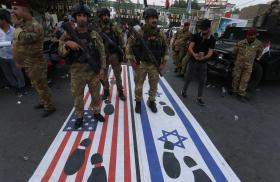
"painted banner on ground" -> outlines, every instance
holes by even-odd
[[[146,103],[148,96],[149,85],[147,79],[144,85],[142,107],[142,114],[140,115],[134,112],[135,103],[134,98],[134,74],[131,67],[123,65],[123,71],[122,75],[124,88],[124,92],[128,100],[124,102],[118,99],[116,84],[112,71],[110,74],[110,98],[102,103],[102,108],[103,114],[106,114],[104,123],[97,122],[93,119],[90,106],[91,98],[86,88],[85,93],[85,116],[83,126],[77,130],[73,127],[75,120],[74,112],[72,110],[47,152],[29,181],[31,182],[46,181],[87,181],[100,182],[111,181],[126,182],[135,181],[152,182],[175,181],[206,182],[214,181],[223,182],[225,181],[236,182],[240,181],[230,167],[217,150],[199,124],[172,89],[164,78],[161,78],[157,95],[157,99],[158,113],[155,114],[150,111]]]

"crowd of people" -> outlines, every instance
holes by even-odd
[[[71,77],[71,90],[74,100],[76,120],[75,127],[82,127],[84,114],[84,88],[88,85],[92,100],[91,104],[94,119],[103,123],[105,117],[101,115],[100,101],[109,99],[110,95],[108,77],[108,69],[111,64],[115,76],[119,99],[125,102],[126,98],[123,91],[121,74],[122,70],[121,63],[125,60],[135,69],[135,113],[141,113],[141,103],[143,92],[143,85],[147,75],[150,85],[148,106],[153,113],[157,113],[156,96],[159,76],[164,69],[169,58],[169,41],[171,46],[175,70],[179,77],[186,75],[185,82],[182,88],[181,95],[186,98],[189,85],[197,73],[199,82],[197,100],[199,105],[204,106],[203,93],[207,77],[207,61],[213,56],[216,41],[211,32],[211,21],[207,19],[202,20],[197,26],[197,31],[193,35],[189,30],[190,22],[184,23],[183,28],[175,34],[170,43],[171,31],[166,34],[158,28],[158,11],[152,8],[147,8],[142,15],[146,23],[137,29],[132,29],[125,42],[123,36],[124,30],[117,24],[110,20],[110,11],[106,8],[101,8],[97,10],[98,22],[90,25],[89,19],[92,13],[90,8],[82,2],[73,6],[71,14],[71,20],[66,20],[60,25],[53,26],[48,20],[42,27],[33,17],[27,0],[15,0],[11,2],[12,11],[0,10],[0,41],[12,41],[12,46],[1,48],[0,65],[10,85],[19,91],[24,92],[25,83],[22,68],[40,97],[35,109],[43,109],[42,117],[48,117],[56,111],[47,82],[47,64],[43,56],[43,44],[50,32],[43,30],[51,27],[56,31],[52,31],[50,41],[58,42],[58,55],[64,59],[69,66],[69,70]],[[262,51],[262,43],[256,39],[256,29],[252,28],[248,31],[246,39],[238,43],[235,50],[237,57],[233,74],[233,92],[243,101],[246,95],[246,86],[250,77],[254,60]],[[104,90],[102,97],[99,95],[102,83]],[[60,31],[62,27],[65,31]]]

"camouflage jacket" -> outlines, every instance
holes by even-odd
[[[111,32],[112,32],[115,37],[117,42],[116,42],[120,48],[124,49],[125,48],[124,41],[124,35],[122,31],[120,26],[117,24],[113,24],[111,21],[110,23],[106,25],[101,23],[102,22],[99,22],[98,27],[98,31],[105,33],[107,33],[107,34]],[[105,47],[106,53],[109,52],[109,47],[105,46],[107,47]],[[105,45],[106,45],[105,41],[104,44]]]
[[[247,40],[248,39],[246,39],[237,43],[236,48],[235,46],[234,52],[237,56],[236,61],[238,63],[244,63],[249,65],[253,65],[254,62],[257,57],[260,56],[263,50],[263,43],[256,39],[253,43],[249,44]]]
[[[185,31],[181,30],[175,34],[173,46],[174,46],[174,50],[177,51],[179,51],[181,49],[185,49],[189,43],[190,40],[192,36],[192,33],[188,31]]]
[[[101,68],[105,69],[106,67],[106,59],[104,45],[102,39],[96,31],[91,31],[91,35],[93,39],[94,40],[95,40],[96,49],[99,51],[100,57]],[[70,52],[70,50],[65,46],[65,42],[70,39],[69,34],[68,36],[67,32],[64,32],[59,41],[59,45],[58,52],[61,57],[66,57]]]
[[[133,53],[133,48],[137,43],[137,38],[132,34],[128,39],[128,40],[126,48],[126,56],[127,60],[134,60],[135,58],[134,51]],[[168,47],[165,33],[163,31],[159,31],[161,32],[157,35],[161,43],[165,49],[163,51],[164,53],[162,59],[165,64],[169,59]],[[157,31],[157,29],[153,29],[149,28],[148,27],[144,25],[144,27],[139,30],[138,33],[143,37],[145,33],[149,32],[147,31],[151,31],[153,32]]]
[[[21,64],[24,67],[30,67],[35,64],[46,64],[46,62],[43,58],[43,47],[44,35],[44,31],[41,25],[34,19],[33,19],[29,21],[24,21],[21,25],[17,27],[14,33],[13,38],[13,42],[12,46],[13,52],[14,57],[17,63]]]

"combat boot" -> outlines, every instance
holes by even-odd
[[[104,100],[108,99],[108,98],[110,95],[109,90],[105,89],[104,92],[103,97],[102,95],[102,100]]]
[[[77,129],[81,127],[82,127],[83,121],[83,117],[81,118],[77,118],[74,125],[75,129]]]
[[[127,100],[126,99],[125,94],[124,96],[123,90],[120,90],[119,93],[119,98],[123,101]]]
[[[38,105],[34,105],[34,109],[43,109],[44,107],[44,105],[42,104],[36,104]]]
[[[103,122],[105,121],[105,119],[99,112],[98,114],[94,114],[94,116],[93,116],[96,121]]]
[[[56,110],[57,109],[53,108],[49,110],[44,110],[43,114],[42,115],[43,118],[45,118],[49,116],[55,112]]]
[[[137,102],[136,100],[135,112],[139,114],[141,114],[141,102]]]
[[[157,113],[157,109],[156,104],[154,101],[148,101],[148,105],[151,110],[153,113]]]

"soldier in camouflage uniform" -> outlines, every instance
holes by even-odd
[[[103,39],[105,47],[106,57],[106,70],[105,79],[101,82],[104,87],[104,93],[102,97],[103,100],[106,100],[110,94],[109,91],[108,71],[109,65],[111,65],[115,75],[117,88],[118,90],[119,98],[124,101],[126,99],[123,92],[122,80],[121,76],[122,70],[120,59],[120,56],[117,51],[116,48],[111,45],[108,44],[105,39]],[[123,50],[124,48],[124,41],[122,32],[121,28],[117,25],[113,25],[113,24],[110,20],[110,11],[106,8],[102,8],[98,10],[99,24],[99,31],[105,34],[118,46]]]
[[[250,79],[253,67],[254,62],[261,54],[263,50],[263,46],[261,42],[260,41],[256,39],[256,33],[257,33],[255,28],[251,28],[247,33],[247,37],[246,39],[239,42],[235,48],[234,52],[237,54],[237,57],[234,65],[232,86],[233,88],[232,92],[236,94],[241,101],[243,102],[247,101],[245,99],[246,94],[247,84]]]
[[[192,35],[189,31],[190,22],[185,22],[184,25],[183,29],[177,32],[175,35],[172,47],[173,53],[173,59],[175,63],[176,69],[175,67],[175,72],[178,72],[180,75],[181,77],[182,64],[182,60],[185,56],[187,52],[188,48],[188,45],[192,36]]]
[[[72,12],[73,10],[72,16],[75,18],[77,25],[76,31],[81,43],[89,47],[92,54],[98,53],[99,60],[93,60],[99,62],[100,68],[100,74],[94,72],[89,63],[81,60],[84,53],[80,50],[80,45],[73,41],[72,41],[66,31],[61,38],[59,44],[59,54],[63,57],[68,57],[70,63],[71,83],[71,91],[74,98],[74,104],[76,117],[75,128],[79,128],[83,125],[84,109],[84,90],[87,84],[88,85],[92,100],[91,105],[94,114],[93,116],[96,121],[104,122],[104,117],[100,113],[101,110],[100,105],[101,101],[100,94],[100,87],[101,89],[100,81],[104,76],[104,71],[106,67],[105,52],[104,46],[101,38],[98,33],[94,31],[90,31],[88,28],[88,19],[91,14],[89,7],[82,3],[78,3],[73,7]]]
[[[37,109],[45,108],[43,113],[41,117],[46,117],[50,115],[56,111],[51,99],[51,95],[48,87],[47,80],[47,61],[43,57],[43,49],[44,31],[41,25],[32,17],[29,6],[27,0],[13,0],[11,4],[12,6],[12,13],[11,11],[12,20],[16,27],[16,30],[14,34],[12,47],[14,58],[18,67],[22,67],[26,70],[27,75],[31,81],[32,85],[36,90],[39,96],[39,104],[34,107]]]
[[[156,60],[160,66],[159,68],[148,59],[148,53],[144,49],[137,36],[133,35],[128,39],[128,44],[126,50],[126,54],[127,58],[130,62],[135,70],[135,98],[136,102],[135,113],[141,113],[141,104],[143,88],[143,85],[147,75],[149,80],[150,89],[149,94],[148,105],[152,112],[156,113],[157,111],[155,100],[159,78],[159,73],[158,69],[163,70],[169,58],[168,49],[165,34],[157,28],[158,14],[155,9],[150,8],[145,11],[143,15],[145,20],[145,24],[138,33],[142,36],[147,46],[151,51]]]

